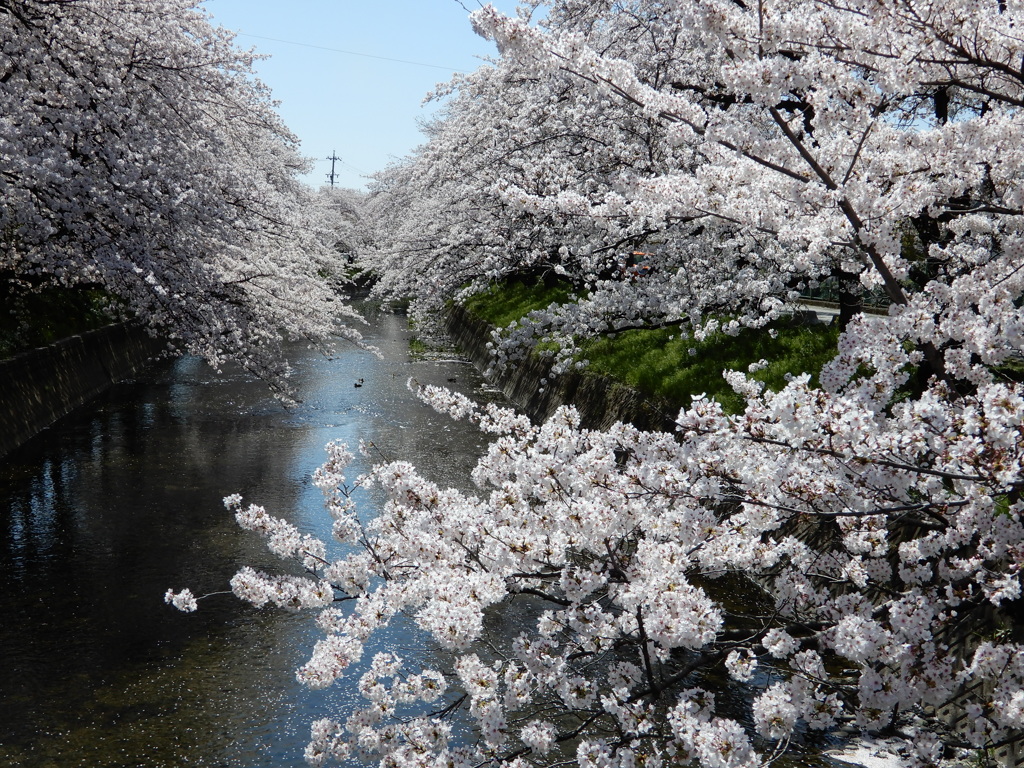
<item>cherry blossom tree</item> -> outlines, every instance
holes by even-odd
[[[1013,151],[994,151],[1015,121],[1020,82],[1006,73],[1016,51],[1012,44],[1015,9],[999,5],[871,3],[862,8],[813,6],[803,2],[744,5],[700,2],[649,8],[649,17],[678,31],[676,76],[662,87],[644,80],[631,61],[603,55],[578,31],[546,33],[486,9],[474,16],[479,28],[494,37],[527,72],[570,72],[600,93],[665,120],[669,142],[691,148],[701,162],[652,179],[633,179],[626,193],[633,215],[695,217],[727,223],[761,242],[753,249],[771,256],[775,270],[797,287],[837,273],[884,292],[907,322],[909,336],[928,354],[931,373],[946,375],[935,345],[958,344],[970,332],[960,326],[976,322],[958,311],[937,340],[925,340],[911,329],[924,316],[948,318],[949,302],[936,296],[963,279],[973,294],[1017,292],[1016,280],[1018,159]],[[754,300],[735,322],[748,323],[777,306],[763,282],[742,271],[726,285],[732,293]],[[1004,354],[969,346],[964,352],[990,364]],[[975,321],[992,328],[1014,320],[989,316]],[[620,197],[608,196],[613,210],[597,209],[598,217],[622,209]],[[557,197],[531,202],[559,209],[567,205]]]
[[[493,279],[509,276],[568,279],[583,291],[597,281],[620,277],[623,255],[644,247],[653,234],[680,239],[678,221],[671,224],[620,219],[610,222],[522,203],[527,195],[548,196],[568,187],[577,188],[581,207],[605,199],[622,173],[661,173],[679,165],[673,149],[664,140],[664,127],[657,121],[603,99],[590,99],[570,77],[537,80],[508,60],[499,60],[449,84],[435,95],[450,97],[443,114],[427,130],[428,141],[410,158],[379,175],[370,197],[376,231],[364,262],[379,275],[378,294],[389,297],[412,297],[415,317],[428,323],[445,301],[480,289]],[[619,51],[644,41],[605,35]],[[656,58],[641,55],[637,57],[651,62],[652,78],[662,78]]]
[[[883,54],[861,29],[836,49],[863,51],[856,61],[822,50],[819,38],[853,11],[809,12],[802,3],[764,8],[760,18],[737,5],[552,3],[541,30],[522,20],[495,21],[482,11],[476,18],[483,31],[513,40],[495,66],[453,85],[459,90],[448,116],[403,171],[417,190],[395,209],[409,213],[377,237],[382,293],[411,293],[424,319],[463,288],[475,292],[485,281],[546,265],[571,277],[586,297],[553,313],[542,313],[517,331],[512,346],[552,335],[572,354],[574,338],[608,330],[683,320],[700,334],[730,316],[731,327],[760,326],[793,309],[800,296],[826,282],[838,282],[843,326],[854,316],[863,290],[873,290],[901,306],[935,277],[947,283],[974,266],[951,255],[956,235],[983,213],[1012,213],[998,175],[1016,167],[1008,151],[990,171],[976,147],[999,147],[1007,127],[997,114],[1014,108],[1013,86],[987,52],[955,38],[960,17],[943,2],[927,13],[883,7],[869,12],[880,20],[892,16]],[[637,249],[654,269],[655,280],[616,279],[609,261]],[[745,37],[754,22],[775,36],[807,17],[801,38],[758,48]],[[895,55],[930,43],[930,36],[948,40],[950,59],[932,62]],[[720,15],[736,27],[705,36],[703,26]],[[383,196],[410,183],[382,184]],[[931,352],[933,370],[943,365]]]
[[[316,476],[345,549],[339,555],[261,508],[226,499],[241,526],[266,536],[271,550],[308,571],[304,576],[239,572],[232,589],[253,604],[317,610],[324,635],[298,677],[316,688],[353,674],[370,640],[405,613],[450,656],[432,667],[380,652],[358,670],[363,707],[316,723],[306,757],[312,764],[373,757],[385,766],[438,765],[759,766],[819,733],[855,730],[892,736],[906,766],[934,766],[973,750],[981,758],[1020,740],[1024,726],[1024,650],[1018,625],[1024,552],[1024,396],[1008,370],[1024,351],[1020,147],[1024,8],[1013,2],[710,0],[606,2],[554,1],[540,26],[525,12],[512,20],[487,7],[472,15],[477,28],[500,43],[502,60],[460,84],[455,106],[412,161],[389,172],[371,205],[387,213],[380,226],[395,231],[401,196],[464,226],[448,244],[425,245],[418,257],[459,273],[444,286],[488,276],[457,261],[454,246],[499,273],[513,273],[530,243],[592,294],[537,321],[573,334],[594,333],[598,315],[627,323],[676,313],[701,330],[761,324],[816,281],[841,277],[847,294],[878,288],[891,301],[888,316],[871,319],[850,310],[836,353],[814,388],[803,374],[776,393],[735,370],[723,373],[747,406],[735,417],[701,394],[679,414],[675,433],[581,429],[576,411],[566,407],[544,424],[434,388],[421,390],[423,400],[496,436],[474,471],[478,495],[437,487],[404,462],[389,462],[350,482],[344,474],[352,456],[338,444]],[[646,226],[677,272],[652,276],[676,300],[675,308],[635,313],[615,303],[633,289],[583,262],[611,238]],[[570,146],[497,132],[526,105],[543,105],[531,121],[549,127],[586,113],[596,141],[635,120],[659,164],[628,160],[638,143],[615,142],[618,169],[592,185]],[[351,495],[371,485],[385,496],[377,518],[359,519]],[[397,288],[403,255],[397,247],[382,263]],[[491,83],[517,83],[504,113]],[[646,62],[654,49],[664,63],[664,77],[653,78]],[[462,129],[479,143],[452,155]],[[166,597],[187,610],[196,607],[190,592]],[[510,170],[499,165],[509,152],[530,162]],[[500,221],[494,242],[472,242]],[[725,680],[743,695],[716,696]]]
[[[542,313],[520,327],[505,347],[527,346],[554,331],[569,356],[575,337],[631,327],[687,321],[700,325],[701,318],[730,314],[746,325],[763,325],[791,308],[800,280],[778,268],[781,250],[777,239],[702,214],[665,213],[634,199],[635,184],[681,170],[692,171],[703,159],[669,140],[667,125],[657,117],[599,92],[571,73],[548,68],[541,77],[510,55],[495,63],[449,85],[455,94],[444,118],[431,127],[427,143],[411,158],[380,177],[373,198],[377,207],[401,212],[396,218],[378,217],[378,233],[367,262],[382,276],[377,290],[386,296],[411,295],[417,319],[428,323],[445,301],[474,292],[494,279],[519,275],[560,275],[574,283],[583,298],[554,314]],[[583,36],[596,48],[630,61],[644,82],[666,87],[680,76],[678,31],[636,13],[620,13],[607,4],[557,3],[549,9],[545,24]],[[627,263],[636,259],[654,279],[638,279]]]
[[[180,350],[201,354],[214,364],[233,358],[282,389],[287,369],[280,347],[284,338],[305,338],[320,343],[336,332],[336,319],[351,314],[323,276],[339,269],[309,216],[313,196],[297,179],[305,166],[266,89],[252,75],[253,53],[235,48],[230,33],[212,26],[196,1],[82,0],[75,2],[19,0],[0,4],[4,44],[0,64],[3,128],[0,132],[0,230],[3,234],[0,269],[5,285],[23,288],[51,285],[102,287],[118,298],[125,314],[146,323]],[[359,335],[344,327],[341,333],[355,339]]]

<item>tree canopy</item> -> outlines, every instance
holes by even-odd
[[[15,0],[0,3],[3,48],[0,52],[0,197],[0,275],[8,291],[54,284],[103,288],[118,299],[123,313],[147,324],[179,350],[201,354],[214,364],[235,359],[282,390],[287,369],[280,346],[284,338],[305,338],[320,343],[338,332],[337,318],[352,314],[339,299],[333,282],[337,264],[316,215],[313,194],[297,178],[306,167],[295,140],[280,120],[268,90],[253,76],[254,53],[237,48],[230,33],[215,27],[195,0]],[[357,338],[351,328],[339,332]]]

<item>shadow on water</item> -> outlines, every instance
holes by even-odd
[[[187,358],[157,368],[142,381],[117,387],[3,459],[0,471],[0,766],[299,766],[312,719],[338,711],[348,697],[343,688],[310,692],[294,682],[294,669],[307,659],[317,634],[305,617],[251,609],[230,596],[209,598],[196,614],[184,615],[162,604],[164,590],[189,586],[197,593],[222,590],[243,563],[278,571],[281,566],[250,535],[238,530],[220,502],[235,491],[314,534],[329,537],[330,522],[309,476],[324,458],[323,445],[331,439],[374,441],[387,456],[408,459],[441,484],[467,486],[468,471],[485,441],[473,428],[440,417],[414,400],[404,385],[410,375],[425,383],[448,384],[479,397],[482,382],[465,363],[412,361],[406,352],[409,333],[403,317],[377,317],[367,335],[384,353],[383,360],[349,346],[329,360],[300,348],[294,352],[295,384],[304,402],[291,412],[281,408],[262,385],[236,370],[217,375],[198,360]],[[391,640],[407,646],[418,641],[411,636]]]

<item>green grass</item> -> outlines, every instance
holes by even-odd
[[[552,286],[546,286],[541,282],[529,284],[516,280],[494,285],[487,290],[470,297],[464,305],[467,311],[496,327],[503,327],[524,317],[532,311],[546,308],[553,303],[561,304],[570,301],[574,291],[569,282],[560,282]]]
[[[1024,360],[1017,358],[1011,358],[994,369],[998,379],[1007,380],[1017,382],[1024,382]]]
[[[450,354],[450,348],[433,343],[414,336],[409,339],[409,354],[415,359],[422,359],[437,355],[446,354]]]
[[[749,365],[764,359],[770,363],[764,368],[749,375],[775,392],[785,386],[788,374],[811,373],[814,385],[821,367],[835,355],[839,329],[829,325],[793,325],[784,319],[771,327],[778,332],[775,339],[765,330],[745,329],[734,337],[718,332],[698,342],[677,327],[633,330],[584,343],[582,357],[590,361],[589,370],[621,381],[646,394],[664,398],[676,403],[688,404],[691,396],[703,393],[718,400],[728,412],[740,413],[744,406],[742,398],[733,391],[722,376],[723,371],[731,369],[746,372]]]
[[[749,375],[776,392],[785,386],[788,375],[811,372],[813,385],[822,366],[835,355],[839,330],[833,325],[798,325],[785,318],[770,327],[776,332],[774,339],[768,330],[745,329],[735,336],[717,333],[699,342],[680,330],[678,326],[627,331],[582,343],[579,358],[589,360],[588,370],[624,383],[647,395],[659,397],[687,406],[692,395],[705,394],[718,400],[729,413],[741,413],[745,403],[729,386],[721,374],[729,369],[746,372],[749,365],[764,359],[770,363],[764,368]],[[537,309],[572,300],[572,287],[566,283],[548,286],[509,280],[469,298],[465,305],[467,311],[497,327],[503,327]]]

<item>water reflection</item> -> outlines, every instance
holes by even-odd
[[[405,318],[383,315],[368,333],[385,354],[382,360],[350,347],[331,360],[299,350],[294,362],[302,406],[284,411],[261,385],[232,370],[218,376],[196,359],[167,364],[140,383],[121,386],[3,459],[0,478],[0,766],[299,766],[311,719],[344,708],[346,689],[312,692],[295,684],[292,670],[306,659],[317,635],[305,617],[250,609],[229,597],[208,600],[197,614],[186,616],[169,609],[161,600],[165,588],[189,586],[196,592],[221,590],[240,564],[278,568],[260,544],[235,527],[219,500],[236,491],[318,535],[329,536],[330,522],[308,477],[323,459],[322,445],[331,439],[372,439],[386,454],[411,460],[441,484],[467,486],[468,470],[485,441],[475,430],[440,417],[415,402],[404,386],[409,375],[425,383],[445,383],[478,395],[481,382],[468,364],[409,361]],[[416,647],[416,635],[395,635],[388,642]]]

